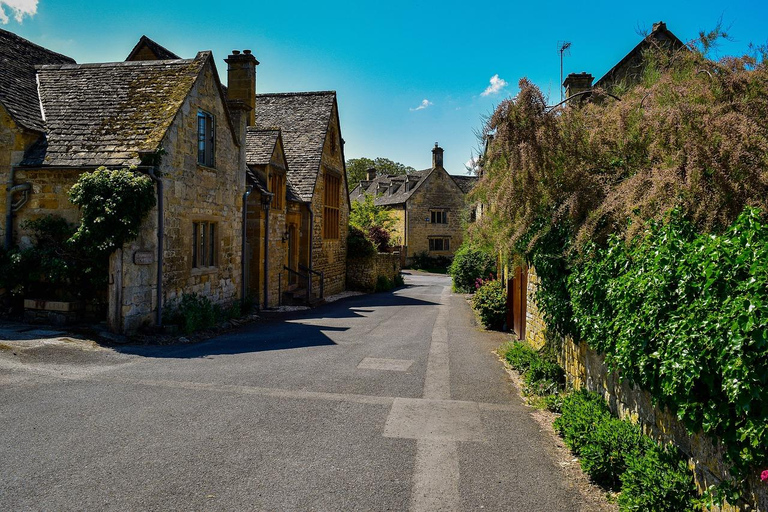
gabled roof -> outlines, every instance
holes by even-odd
[[[478,178],[476,176],[462,175],[450,175],[454,181],[465,194],[469,193],[477,182]]]
[[[377,176],[373,181],[361,181],[350,194],[350,200],[355,201],[363,201],[366,194],[375,196],[374,203],[379,206],[392,206],[406,203],[410,198],[436,169],[431,168],[404,175],[395,175]],[[458,176],[448,174],[464,194],[468,193],[477,181],[476,176]],[[416,181],[409,190],[407,184]],[[382,189],[387,191],[382,193]]]
[[[281,135],[279,128],[263,128],[248,126],[246,133],[246,161],[248,165],[266,165],[270,163],[277,142]]]
[[[631,75],[631,67],[641,66],[643,62],[643,52],[655,46],[668,47],[672,49],[686,48],[686,45],[666,27],[666,23],[663,22],[653,23],[653,30],[624,57],[598,80],[593,87],[606,89],[618,81],[630,75]]]
[[[138,153],[157,149],[198,76],[211,56],[210,52],[200,52],[194,59],[86,64],[47,65],[38,67],[39,93],[45,117],[46,137],[30,149],[21,165],[34,166],[90,166],[94,165],[126,166],[140,163]]]
[[[381,206],[391,206],[405,203],[415,193],[418,188],[434,170],[431,168],[413,172],[405,176],[400,175],[396,176],[377,176],[374,180],[360,182],[350,194],[351,200],[363,200],[365,195],[368,194],[375,196],[374,204]],[[415,181],[410,190],[406,183]],[[392,194],[389,193],[389,187],[393,187]],[[382,189],[386,189],[388,192],[382,193]]]
[[[0,29],[0,101],[15,121],[20,125],[28,129],[42,132],[44,127],[37,91],[37,85],[35,75],[35,65],[44,64],[75,64],[74,60],[58,53],[48,50],[10,32]]]
[[[255,117],[257,125],[262,126],[278,127],[281,129],[288,166],[288,181],[300,200],[306,202],[311,201],[319,172],[324,143],[336,100],[336,91],[266,94],[258,94],[256,98]]]
[[[182,58],[149,38],[143,34],[139,41],[135,46],[126,59],[126,61],[143,60],[149,60],[143,58],[140,54],[141,51],[145,49],[149,50],[156,58],[152,60],[173,60]]]
[[[282,134],[280,128],[262,128],[250,126],[246,128],[246,162],[248,166],[263,165],[270,164],[272,155],[279,140],[282,142]],[[298,202],[302,201],[288,178],[286,185],[288,200]],[[249,175],[253,178],[257,189],[261,190],[261,180],[249,168]],[[287,159],[285,155],[285,145],[283,142],[283,157]],[[286,169],[286,174],[288,177],[288,169]]]

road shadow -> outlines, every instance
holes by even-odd
[[[402,287],[392,291],[348,297],[313,309],[276,314],[268,314],[261,321],[243,326],[232,331],[196,344],[160,346],[146,345],[119,345],[110,347],[117,352],[131,355],[154,358],[177,358],[184,359],[201,358],[213,355],[225,355],[329,346],[337,345],[326,333],[346,331],[350,328],[336,325],[323,325],[322,319],[334,320],[337,325],[339,319],[351,319],[364,317],[364,313],[372,313],[376,308],[392,307],[435,306],[436,302],[401,295],[393,293],[405,289]]]

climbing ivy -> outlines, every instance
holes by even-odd
[[[723,234],[699,234],[678,210],[671,213],[666,221],[652,223],[645,233],[627,244],[614,236],[606,249],[592,248],[586,261],[574,268],[568,283],[578,335],[593,348],[606,354],[606,365],[626,379],[649,391],[657,402],[673,411],[691,431],[701,431],[722,442],[727,460],[738,478],[745,478],[753,467],[768,462],[768,371],[768,227],[759,210],[747,208]]]
[[[80,207],[82,215],[81,222],[72,238],[76,243],[102,254],[108,254],[139,236],[140,225],[148,213],[155,205],[155,197],[154,188],[150,177],[130,169],[112,170],[102,167],[94,171],[83,173],[69,192],[70,201]]]

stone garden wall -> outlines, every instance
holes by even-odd
[[[375,291],[377,282],[380,276],[386,277],[390,282],[394,282],[396,276],[398,276],[401,270],[399,253],[379,253],[375,255],[367,258],[347,258],[347,272],[346,276],[348,289],[370,292]]]

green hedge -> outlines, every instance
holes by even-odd
[[[579,456],[582,469],[597,483],[615,491],[621,491],[618,500],[621,511],[693,511],[698,502],[692,472],[688,470],[684,457],[673,446],[664,446],[643,435],[638,426],[612,416],[604,400],[599,394],[582,390],[571,393],[563,399],[562,414],[554,423],[555,428],[575,455]]]
[[[700,430],[722,442],[727,460],[739,478],[768,461],[768,251],[768,227],[757,210],[747,209],[727,231],[718,235],[697,234],[692,225],[675,212],[667,222],[654,224],[645,236],[628,245],[617,239],[612,240],[607,250],[593,250],[588,260],[574,271],[569,282],[575,320],[581,338],[597,351],[605,353],[607,365],[626,379],[649,391],[657,402],[673,411],[692,432]]]

